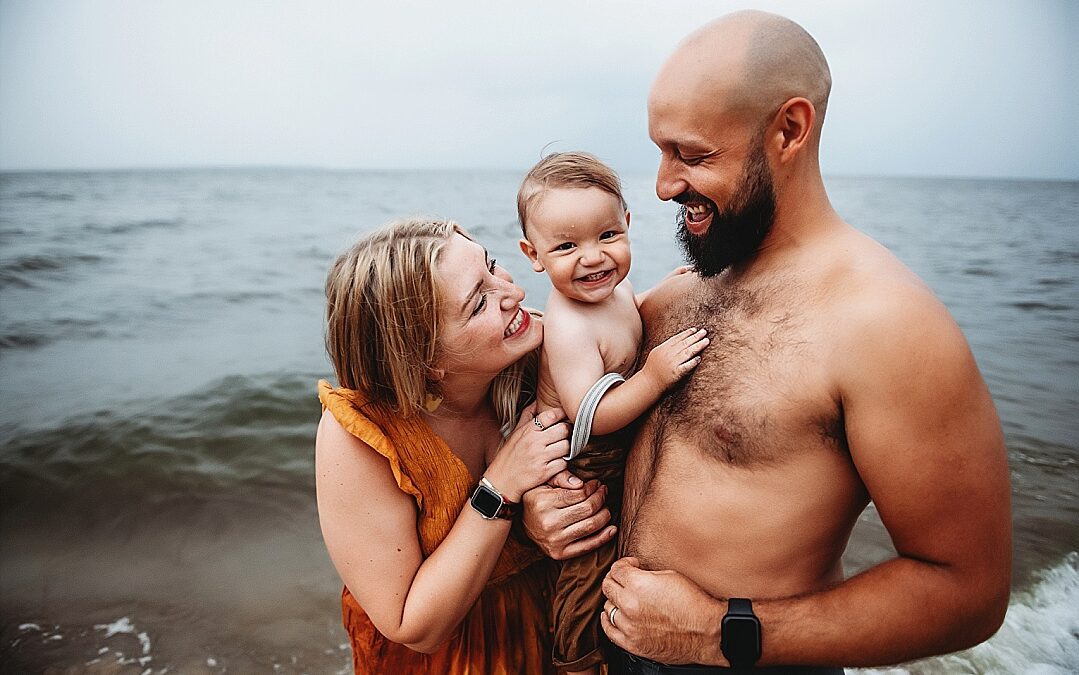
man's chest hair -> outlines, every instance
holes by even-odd
[[[710,342],[696,371],[668,390],[651,415],[657,443],[670,434],[691,443],[718,460],[743,465],[776,463],[798,448],[822,444],[841,446],[842,427],[839,409],[828,395],[822,363],[824,347],[811,315],[815,299],[791,277],[778,276],[767,283],[748,288],[708,280],[652,317],[645,337],[644,354],[672,333],[692,325],[707,329]]]

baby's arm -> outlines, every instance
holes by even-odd
[[[706,330],[691,328],[672,336],[651,351],[643,368],[621,384],[608,391],[601,400],[593,419],[592,433],[598,435],[611,433],[628,425],[655,403],[666,389],[690,372],[700,361],[699,352],[708,345]],[[582,401],[588,390],[607,371],[599,351],[598,333],[586,324],[582,317],[576,316],[573,320],[552,325],[545,323],[544,355],[548,360],[552,380],[563,407],[575,422]]]

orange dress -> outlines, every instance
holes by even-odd
[[[536,548],[510,535],[487,585],[450,640],[434,654],[424,654],[389,640],[378,631],[346,587],[342,594],[343,621],[351,643],[356,674],[435,673],[481,675],[516,675],[522,673],[553,673],[549,622],[551,590],[555,568]],[[324,408],[329,410],[342,427],[387,459],[400,489],[413,497],[418,508],[417,531],[424,558],[430,555],[446,536],[469,498],[473,480],[464,464],[418,415],[403,420],[389,406],[373,402],[361,391],[332,387],[327,381],[319,381],[319,396]]]

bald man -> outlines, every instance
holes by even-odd
[[[684,326],[704,326],[713,340],[696,371],[668,394],[644,417],[628,459],[620,543],[623,554],[603,583],[607,600],[601,622],[616,651],[611,667],[632,673],[712,672],[712,667],[811,666],[782,672],[837,672],[833,667],[890,664],[969,647],[995,633],[1007,608],[1011,564],[1010,487],[1004,444],[995,408],[963,335],[932,291],[886,249],[842,220],[830,204],[820,173],[818,152],[831,81],[826,59],[811,35],[784,17],[744,11],[721,19],[692,34],[665,63],[648,97],[649,133],[661,152],[656,194],[682,204],[678,236],[697,273],[674,276],[654,291],[642,308],[647,351]],[[594,492],[547,489],[528,495],[525,527],[554,557],[565,557],[610,535]],[[854,524],[872,499],[899,555],[856,576],[845,578],[840,560]]]

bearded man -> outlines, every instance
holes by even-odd
[[[832,79],[823,53],[810,35],[785,17],[743,11],[707,25],[684,41],[661,69],[648,98],[649,134],[662,153],[656,186],[658,197],[682,204],[678,236],[697,273],[676,275],[652,292],[642,307],[646,351],[683,326],[705,326],[712,342],[698,368],[644,416],[628,459],[620,543],[623,555],[606,578],[602,626],[615,646],[612,672],[713,672],[714,667],[784,666],[783,672],[837,672],[838,667],[890,664],[972,646],[990,636],[1002,623],[1010,588],[1011,542],[1009,474],[999,418],[964,336],[932,291],[886,249],[845,222],[830,205],[817,158]],[[528,495],[525,529],[555,557],[566,557],[608,535],[596,493],[549,488]],[[872,499],[898,556],[847,579],[840,561],[855,522]]]

